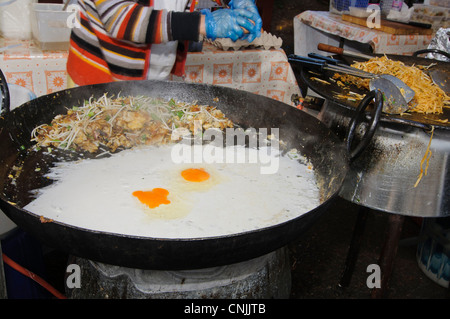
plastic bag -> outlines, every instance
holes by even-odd
[[[10,38],[22,40],[27,40],[32,38],[31,25],[31,0],[11,0],[7,1],[0,2],[0,35],[6,38]]]

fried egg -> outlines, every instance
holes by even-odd
[[[172,160],[172,146],[150,146],[122,151],[107,158],[82,160],[77,162],[61,163],[54,167],[47,176],[53,180],[53,184],[37,191],[36,198],[23,208],[40,216],[74,226],[91,230],[153,238],[199,238],[229,235],[262,228],[278,224],[299,216],[320,205],[319,192],[313,169],[305,163],[305,159],[294,158],[274,152],[270,156],[276,157],[279,162],[278,171],[273,174],[261,174],[262,163],[250,162],[192,163],[188,162],[176,163]],[[234,151],[239,153],[249,152],[244,147],[234,146]],[[256,154],[265,150],[254,150]]]

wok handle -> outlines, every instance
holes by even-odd
[[[382,111],[383,107],[383,102],[382,95],[381,91],[377,90],[372,90],[365,96],[358,106],[355,115],[352,119],[349,126],[346,139],[347,145],[347,150],[350,156],[350,161],[352,161],[358,157],[364,150],[369,144],[378,126]],[[371,116],[371,121],[368,129],[359,143],[353,150],[351,150],[357,124],[363,119],[365,115],[365,111],[368,106],[373,99],[375,99],[374,106]]]
[[[345,55],[369,60],[369,59],[373,58],[373,56],[365,54],[355,51],[344,50],[343,48],[333,46],[322,43],[319,43],[317,49],[318,47],[318,50],[336,54],[341,55]]]
[[[433,53],[442,55],[449,59],[450,59],[450,54],[444,51],[437,49],[422,49],[424,50],[419,50],[413,53],[413,56],[416,57],[421,54],[428,53]]]
[[[323,60],[327,62],[328,64],[333,65],[345,65],[340,61],[331,57],[325,56],[313,52],[308,54],[308,57],[320,60]]]
[[[288,56],[288,61],[291,63],[297,63],[308,68],[316,71],[321,73],[325,71],[327,66],[327,65],[326,61],[295,55],[292,54]]]
[[[340,55],[343,55],[344,53],[344,49],[339,47],[328,45],[323,43],[319,43],[317,48],[319,49],[317,50],[323,51]]]
[[[0,69],[0,114],[9,112],[10,110],[10,95],[9,90],[6,79],[2,71]]]
[[[330,64],[326,60],[307,57],[295,55],[289,55],[288,60],[290,62],[298,63],[308,68],[316,71],[322,73],[327,70],[335,72],[342,73],[359,77],[372,79],[372,78],[376,77],[375,75],[356,68],[336,63]]]

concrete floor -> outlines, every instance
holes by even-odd
[[[370,299],[373,288],[368,288],[366,282],[371,272],[366,271],[369,265],[378,263],[385,239],[388,222],[388,213],[376,211],[369,211],[367,218],[366,225],[361,242],[359,254],[349,285],[345,288],[339,287],[357,215],[360,211],[357,206],[342,199],[338,198],[335,202],[308,231],[295,242],[290,245],[292,263],[292,289],[291,298],[296,299],[308,298],[325,299]],[[383,298],[388,299],[446,299],[450,297],[450,290],[439,285],[428,277],[419,267],[416,257],[417,241],[421,231],[420,219],[406,217],[405,219],[389,285]]]

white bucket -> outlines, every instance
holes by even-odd
[[[429,278],[441,286],[446,288],[449,287],[450,275],[450,218],[426,218],[423,223],[416,256],[419,267]]]
[[[32,0],[0,0],[0,35],[6,38],[16,39],[21,40],[28,40],[32,38],[31,19],[31,6]]]

